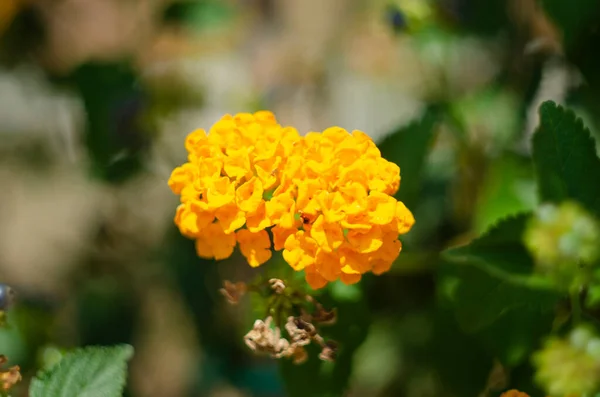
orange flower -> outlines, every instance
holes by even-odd
[[[280,126],[272,113],[264,111],[225,116],[211,127],[208,133],[197,129],[186,138],[185,145],[189,161],[173,171],[168,183],[174,193],[180,195],[182,204],[177,209],[175,222],[183,235],[196,239],[197,254],[206,258],[223,259],[229,256],[237,244],[251,266],[259,266],[271,258],[271,250],[283,250],[283,258],[295,271],[303,271],[311,288],[320,288],[338,279],[347,284],[358,282],[363,274],[370,271],[379,274],[388,270],[400,252],[401,246],[398,236],[409,231],[416,220],[406,206],[393,197],[400,184],[400,170],[398,166],[385,160],[371,138],[359,131],[348,132],[340,127],[328,128],[321,133],[311,132],[302,137],[294,128]]]

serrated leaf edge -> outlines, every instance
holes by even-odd
[[[459,246],[447,248],[446,250],[442,251],[442,258],[452,261],[460,261],[469,256],[467,253],[462,254],[457,254],[456,251],[462,250],[472,245],[477,242],[485,239],[501,226],[501,224],[509,221],[513,220],[522,216],[526,216],[530,217],[533,213],[530,211],[523,211],[505,216],[499,219],[486,229],[486,231],[479,236],[474,238],[468,243]]]
[[[121,350],[120,354],[118,355],[119,359],[123,359],[126,364],[133,356],[134,352],[133,346],[126,344],[117,344],[119,345],[107,346],[87,346],[75,349],[65,354],[59,362],[45,370],[38,371],[32,380],[29,389],[31,394],[35,387],[43,387],[44,382],[64,367],[66,362],[65,359],[71,360],[75,357],[80,356],[84,357],[88,354],[93,353],[99,353],[111,350]]]

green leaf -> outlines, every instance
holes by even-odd
[[[413,208],[419,196],[419,192],[421,187],[421,177],[423,173],[426,157],[435,135],[436,128],[439,118],[439,111],[434,107],[430,107],[421,119],[406,126],[400,128],[388,136],[378,145],[384,158],[400,166],[402,179],[399,191],[396,195],[398,199],[404,202],[409,208]]]
[[[423,352],[426,359],[431,361],[444,391],[443,396],[478,396],[484,388],[491,369],[494,357],[484,347],[475,335],[465,333],[454,317],[452,312],[438,306],[434,314],[433,337],[429,344],[428,349]]]
[[[595,144],[588,130],[572,111],[567,110],[548,100],[542,104],[539,110],[541,123],[533,137],[533,158],[535,171],[538,182],[539,195],[541,201],[559,202],[570,199],[576,200],[596,215],[600,217],[600,160],[596,155]]]
[[[498,158],[491,161],[478,199],[478,204],[475,209],[474,230],[479,234],[483,233],[491,226],[505,217],[524,212],[531,211],[535,208],[537,199],[536,193],[536,186],[530,158],[523,158],[512,155],[504,154]]]
[[[111,347],[87,347],[68,353],[55,365],[48,370],[40,373],[32,380],[30,390],[30,397],[68,397],[72,396],[89,397],[117,397],[121,396],[126,382],[127,362],[133,355],[133,348],[128,345],[118,345]]]
[[[118,62],[102,63],[91,62],[80,66],[68,77],[76,87],[85,106],[86,126],[84,140],[89,153],[93,175],[109,183],[120,183],[131,177],[143,168],[143,158],[149,147],[151,140],[151,131],[146,131],[142,122],[142,115],[147,111],[146,90],[140,86],[135,70],[129,62]]]
[[[464,262],[473,262],[486,267],[488,271],[499,271],[517,274],[530,274],[534,265],[534,261],[522,242],[523,233],[530,215],[529,213],[523,213],[518,215],[506,218],[500,221],[480,237],[465,246],[450,249],[444,252],[445,257],[449,260]]]
[[[515,310],[537,312],[543,312],[552,311],[561,296],[550,288],[545,288],[541,285],[536,286],[532,283],[519,283],[514,279],[509,279],[498,277],[476,266],[468,264],[447,264],[440,269],[442,277],[439,287],[439,294],[454,307],[457,319],[462,328],[467,332],[473,332],[480,331],[511,311]]]
[[[478,337],[482,340],[487,349],[504,365],[513,367],[527,361],[530,356],[531,352],[538,348],[543,337],[551,332],[555,313],[550,306],[546,311],[546,309],[531,307],[521,307],[520,309],[508,310],[502,315],[490,326],[482,330],[478,333]]]

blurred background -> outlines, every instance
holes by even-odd
[[[9,327],[0,331],[0,351],[21,367],[25,379],[13,393],[24,397],[29,377],[59,358],[62,351],[78,346],[131,343],[137,351],[131,364],[127,396],[283,396],[342,395],[358,396],[465,397],[491,396],[509,386],[533,389],[528,354],[538,343],[536,331],[550,319],[503,317],[496,326],[472,333],[460,326],[441,292],[448,266],[438,255],[443,248],[469,241],[503,216],[536,206],[529,142],[538,120],[536,110],[548,98],[576,109],[594,131],[600,115],[600,3],[594,0],[265,0],[0,0],[0,280],[17,290],[19,301],[9,315]],[[389,274],[368,277],[358,286],[331,285],[323,300],[339,310],[339,321],[329,332],[346,347],[335,366],[325,366],[313,359],[299,367],[251,355],[241,339],[257,317],[254,302],[229,307],[218,291],[224,279],[243,280],[255,274],[239,255],[219,264],[196,257],[193,242],[180,236],[172,220],[178,200],[166,186],[171,170],[185,161],[184,137],[195,128],[209,128],[222,114],[272,110],[281,123],[305,132],[334,125],[366,131],[378,143],[385,158],[400,164],[403,176],[399,196],[415,214],[417,224],[403,240],[404,250]]]

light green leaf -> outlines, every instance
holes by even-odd
[[[537,203],[537,197],[536,186],[530,158],[520,157],[508,154],[503,155],[491,161],[481,188],[477,206],[474,210],[474,229],[479,234],[484,233],[488,228],[507,216],[533,210]]]
[[[595,144],[588,130],[572,111],[567,110],[551,101],[547,101],[542,104],[539,110],[541,123],[533,137],[533,155],[534,167],[538,183],[540,201],[560,202],[569,199],[573,199],[579,202],[595,215],[600,216],[600,160],[596,155]]]
[[[133,348],[127,344],[110,347],[87,347],[68,353],[55,365],[48,370],[40,373],[32,380],[30,391],[30,397],[117,397],[121,396],[126,382],[127,362],[133,355]]]

